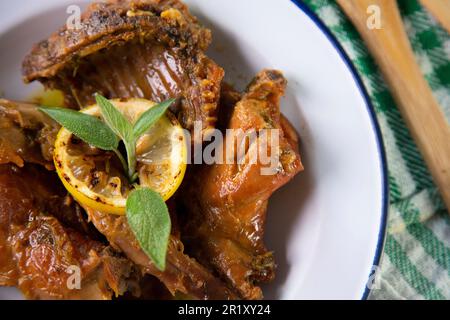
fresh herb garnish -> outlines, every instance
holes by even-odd
[[[160,119],[175,100],[171,99],[157,105],[142,114],[135,124],[130,123],[118,109],[106,98],[97,94],[95,97],[104,121],[94,116],[68,109],[43,107],[39,109],[52,118],[80,139],[94,147],[107,151],[111,151],[115,153],[122,163],[125,172],[130,182],[134,184],[138,176],[136,169],[136,145],[139,138],[143,135]],[[152,260],[157,268],[161,270],[165,270],[165,262],[171,225],[168,209],[162,197],[156,192],[148,188],[138,187],[129,194],[126,204],[126,211],[128,222],[143,250]],[[124,144],[126,151],[126,159],[119,150],[120,140]]]
[[[168,209],[162,197],[157,193],[148,188],[137,188],[130,193],[127,200],[126,207],[127,220],[144,252],[151,258],[157,268],[160,270],[165,270],[167,246],[171,229],[171,223]]]
[[[135,123],[133,128],[133,132],[135,137],[140,137],[152,127],[175,101],[175,99],[170,99],[157,105],[144,112],[140,117]]]
[[[93,116],[76,111],[65,108],[47,107],[40,107],[39,109],[55,120],[61,125],[85,142],[97,148],[108,151],[116,151],[119,145],[119,140],[116,134],[101,120]]]
[[[96,93],[96,99],[97,103],[100,108],[103,117],[106,123],[111,129],[123,142],[125,146],[127,154],[128,172],[127,172],[130,182],[134,182],[136,177],[135,173],[136,165],[136,148],[137,140],[146,132],[160,119],[176,99],[170,99],[151,108],[141,115],[141,116],[133,126],[114,105],[106,98]]]
[[[135,182],[132,180],[135,172],[136,164],[136,140],[134,136],[133,130],[133,126],[113,104],[103,96],[96,94],[95,98],[100,109],[102,115],[105,122],[110,128],[124,143],[127,155],[127,174],[130,182]]]

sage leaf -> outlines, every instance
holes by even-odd
[[[96,93],[95,97],[98,105],[100,109],[105,122],[122,140],[130,142],[134,140],[133,135],[132,125],[125,117],[109,100],[102,96]]]
[[[102,96],[96,93],[95,97],[104,119],[107,125],[123,140],[127,153],[128,171],[127,173],[130,180],[134,173],[136,168],[136,139],[133,133],[133,127],[129,121],[125,117],[109,100]]]
[[[133,129],[134,135],[137,140],[141,136],[147,131],[164,115],[167,110],[177,99],[170,99],[159,104],[154,106],[142,114],[139,118],[135,123]]]
[[[148,188],[139,188],[134,190],[129,194],[126,205],[126,212],[128,223],[135,236],[144,252],[148,255],[158,269],[164,272],[166,264],[166,256],[168,247],[168,243],[171,229],[171,221],[168,209],[162,197],[156,192]]]
[[[48,107],[40,107],[39,110],[49,116],[76,136],[85,142],[97,148],[108,151],[112,151],[117,149],[119,144],[119,140],[116,134],[102,121],[96,117],[73,110],[64,108]]]

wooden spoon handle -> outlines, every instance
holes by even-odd
[[[420,0],[423,6],[425,6],[432,14],[450,34],[450,0]]]
[[[415,141],[423,156],[448,209],[450,210],[450,128],[441,109],[435,99],[417,63],[404,28],[400,14],[395,0],[336,0],[355,25],[381,69],[389,85],[400,110],[410,130]],[[381,28],[371,30],[367,25],[368,14],[367,10],[370,5],[377,5],[381,10]]]

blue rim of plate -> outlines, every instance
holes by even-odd
[[[319,17],[304,3],[299,0],[289,0],[292,2],[304,13],[306,14],[328,39],[337,51],[352,75],[357,86],[366,103],[367,110],[371,119],[372,127],[376,137],[378,150],[381,166],[383,190],[382,191],[382,213],[378,238],[378,241],[372,266],[379,266],[381,259],[385,242],[386,236],[388,212],[389,192],[388,176],[387,161],[382,134],[380,128],[373,105],[367,90],[355,66],[338,40]],[[361,300],[367,300],[371,290],[366,284]],[[368,281],[373,273],[373,269],[368,272]]]

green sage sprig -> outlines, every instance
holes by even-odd
[[[72,110],[63,108],[57,108],[41,107],[40,110],[52,118],[80,139],[94,147],[107,151],[113,151],[122,163],[124,170],[131,183],[135,182],[137,178],[136,167],[136,145],[139,138],[144,134],[160,119],[175,100],[171,99],[154,106],[140,116],[138,120],[133,124],[107,99],[97,93],[95,97],[100,109],[103,121],[97,117]],[[154,263],[159,270],[165,270],[165,264],[171,225],[168,209],[162,197],[156,192],[148,188],[138,187],[129,194],[126,204],[126,212],[129,225],[136,237],[142,248]],[[119,149],[120,140],[124,144],[126,151],[126,161]]]

